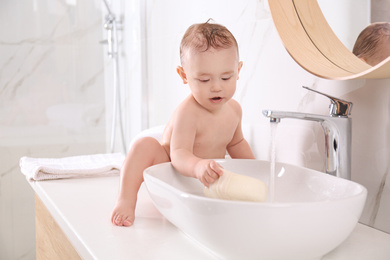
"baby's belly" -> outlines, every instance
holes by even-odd
[[[207,159],[221,159],[225,158],[226,152],[226,148],[222,148],[216,149],[217,148],[207,147],[209,148],[199,149],[194,149],[194,155],[195,155],[200,158]]]

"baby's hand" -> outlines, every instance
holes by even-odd
[[[222,167],[217,163],[214,160],[204,159],[198,162],[195,168],[195,174],[198,179],[207,187],[214,182],[223,174]]]

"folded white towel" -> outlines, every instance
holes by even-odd
[[[102,154],[86,155],[58,158],[40,158],[22,157],[20,160],[20,164],[21,172],[26,176],[28,180],[34,180],[38,181],[43,180],[69,178],[83,176],[106,174],[114,174],[119,172],[125,157],[122,153],[114,153],[112,154]]]

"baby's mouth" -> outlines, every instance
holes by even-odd
[[[211,102],[214,103],[220,103],[221,102],[223,98],[221,97],[214,97],[210,98]]]

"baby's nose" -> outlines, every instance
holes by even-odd
[[[220,84],[216,83],[211,86],[211,91],[214,92],[218,92],[222,90],[222,88]]]

